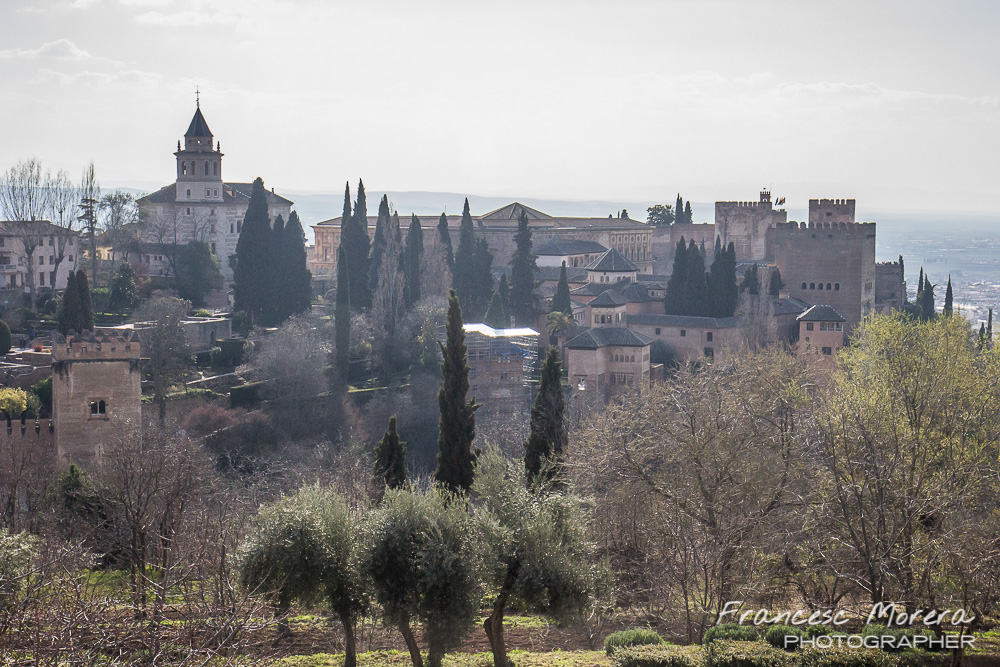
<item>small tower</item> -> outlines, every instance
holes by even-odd
[[[201,111],[199,101],[194,115],[184,136],[184,146],[175,152],[177,163],[177,180],[175,201],[180,202],[222,202],[224,196],[222,178],[222,155],[219,145],[213,150],[213,136]]]
[[[141,428],[141,391],[140,346],[137,334],[133,332],[128,338],[96,336],[88,332],[66,338],[57,333],[53,334],[52,353],[53,402],[57,463],[61,467],[73,463],[88,465],[100,459],[103,445],[131,430]]]

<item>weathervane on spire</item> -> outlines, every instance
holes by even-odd
[[[196,86],[196,107],[200,109],[200,90],[198,86]]]

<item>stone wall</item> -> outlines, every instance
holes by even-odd
[[[876,264],[875,285],[875,306],[878,311],[887,313],[894,309],[901,309],[906,300],[906,286],[903,274],[903,266],[897,261],[895,262],[883,262]]]
[[[768,230],[787,221],[787,213],[783,210],[774,210],[769,191],[761,191],[759,202],[715,202],[715,234],[720,236],[723,244],[727,245],[732,241],[736,252],[736,259],[738,263],[766,261],[769,257],[767,241]]]

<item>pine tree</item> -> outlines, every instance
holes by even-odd
[[[448,266],[449,270],[453,270],[454,266],[454,251],[449,231],[447,215],[443,212],[440,217],[437,227],[439,237],[439,241],[445,249]]]
[[[953,290],[950,275],[949,275],[946,289],[946,293],[943,308],[943,316],[951,316],[953,313]]]
[[[780,292],[784,287],[784,283],[781,277],[780,271],[776,266],[771,272],[769,280],[768,294],[771,296],[776,297],[780,296]]]
[[[262,179],[258,178],[254,181],[252,192],[236,247],[236,264],[234,274],[234,307],[236,311],[244,311],[253,323],[257,323],[265,313],[270,293],[269,279],[271,274],[268,270],[273,258],[273,252],[270,243],[272,239],[267,203],[267,197]]]
[[[745,273],[741,288],[743,292],[745,292],[751,295],[760,295],[760,282],[758,268],[758,264],[753,264]]]
[[[79,318],[77,331],[92,331],[94,326],[94,315],[90,290],[87,276],[83,269],[79,269],[77,272],[76,288],[79,302]]]
[[[685,203],[684,216],[686,224],[693,224],[693,218],[690,200]]]
[[[934,288],[925,274],[923,285],[920,296],[921,319],[927,321],[935,318],[936,314],[935,309],[935,303]]]
[[[566,263],[564,260],[561,265],[560,274],[555,293],[552,299],[550,312],[560,312],[572,314],[572,305],[568,280]]]
[[[486,313],[483,318],[483,323],[495,329],[503,329],[509,327],[509,321],[499,292],[495,291],[492,296],[488,307]]]
[[[374,296],[378,288],[378,283],[382,260],[385,251],[386,241],[385,235],[390,216],[387,194],[380,200],[376,225],[370,252],[368,287],[370,293]]]
[[[526,213],[522,211],[518,221],[518,229],[514,236],[515,250],[510,261],[511,271],[511,295],[514,317],[517,326],[532,326],[537,309],[536,298],[534,291],[537,268],[535,257],[532,253],[532,235]]]
[[[359,312],[370,306],[370,293],[368,288],[370,243],[368,234],[367,211],[363,182],[359,181],[358,197],[352,215],[351,210],[349,187],[345,191],[345,200],[341,226],[341,243],[345,249],[348,260],[348,273],[350,277],[350,300],[353,311]]]
[[[389,421],[388,428],[376,447],[373,469],[373,476],[376,486],[382,490],[386,488],[397,489],[405,487],[407,482],[407,473],[405,459],[406,443],[400,440],[397,430],[397,415],[392,415]]]
[[[525,444],[525,469],[529,483],[543,475],[545,481],[550,481],[559,476],[564,453],[568,440],[568,435],[565,416],[565,398],[562,385],[562,373],[558,350],[554,347],[549,347],[542,366],[539,387],[530,415],[530,434]]]
[[[337,289],[335,309],[335,343],[336,365],[340,380],[343,384],[347,384],[350,355],[350,339],[351,317],[349,267],[345,249],[343,245],[338,248],[337,267]]]
[[[312,273],[307,267],[307,256],[305,242],[305,235],[297,211],[292,211],[281,238],[280,255],[281,279],[276,282],[284,287],[281,293],[281,301],[274,309],[281,314],[281,322],[291,315],[308,311],[311,307],[312,283]]]
[[[421,299],[421,281],[423,250],[423,234],[419,219],[415,214],[411,214],[411,221],[407,235],[405,255],[406,269],[406,284],[405,295],[407,307],[411,307]]]
[[[455,290],[450,290],[446,330],[446,344],[440,344],[443,357],[442,368],[442,384],[438,395],[440,412],[438,465],[434,475],[436,483],[453,492],[467,493],[473,484],[476,455],[472,449],[475,433],[475,411],[478,407],[474,398],[468,401],[466,397],[469,387],[469,370],[462,315],[459,298]]]
[[[70,271],[68,275],[66,288],[62,296],[62,299],[58,313],[58,323],[60,332],[66,336],[70,330],[80,333],[78,328],[80,317],[80,302],[78,294],[76,272]]]
[[[679,239],[675,250],[671,274],[666,287],[665,296],[665,314],[681,315],[687,313],[686,292],[686,284],[688,255],[684,237]]]

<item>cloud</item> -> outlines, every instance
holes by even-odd
[[[56,59],[56,60],[81,62],[91,60],[102,60],[110,62],[115,62],[108,59],[94,56],[88,51],[79,47],[71,41],[66,39],[59,39],[43,44],[35,49],[21,49],[17,48],[0,50],[0,59],[15,60]]]
[[[167,13],[156,11],[145,12],[136,16],[135,20],[140,23],[168,27],[184,27],[231,23],[237,20],[231,15],[217,12],[186,10]]]

